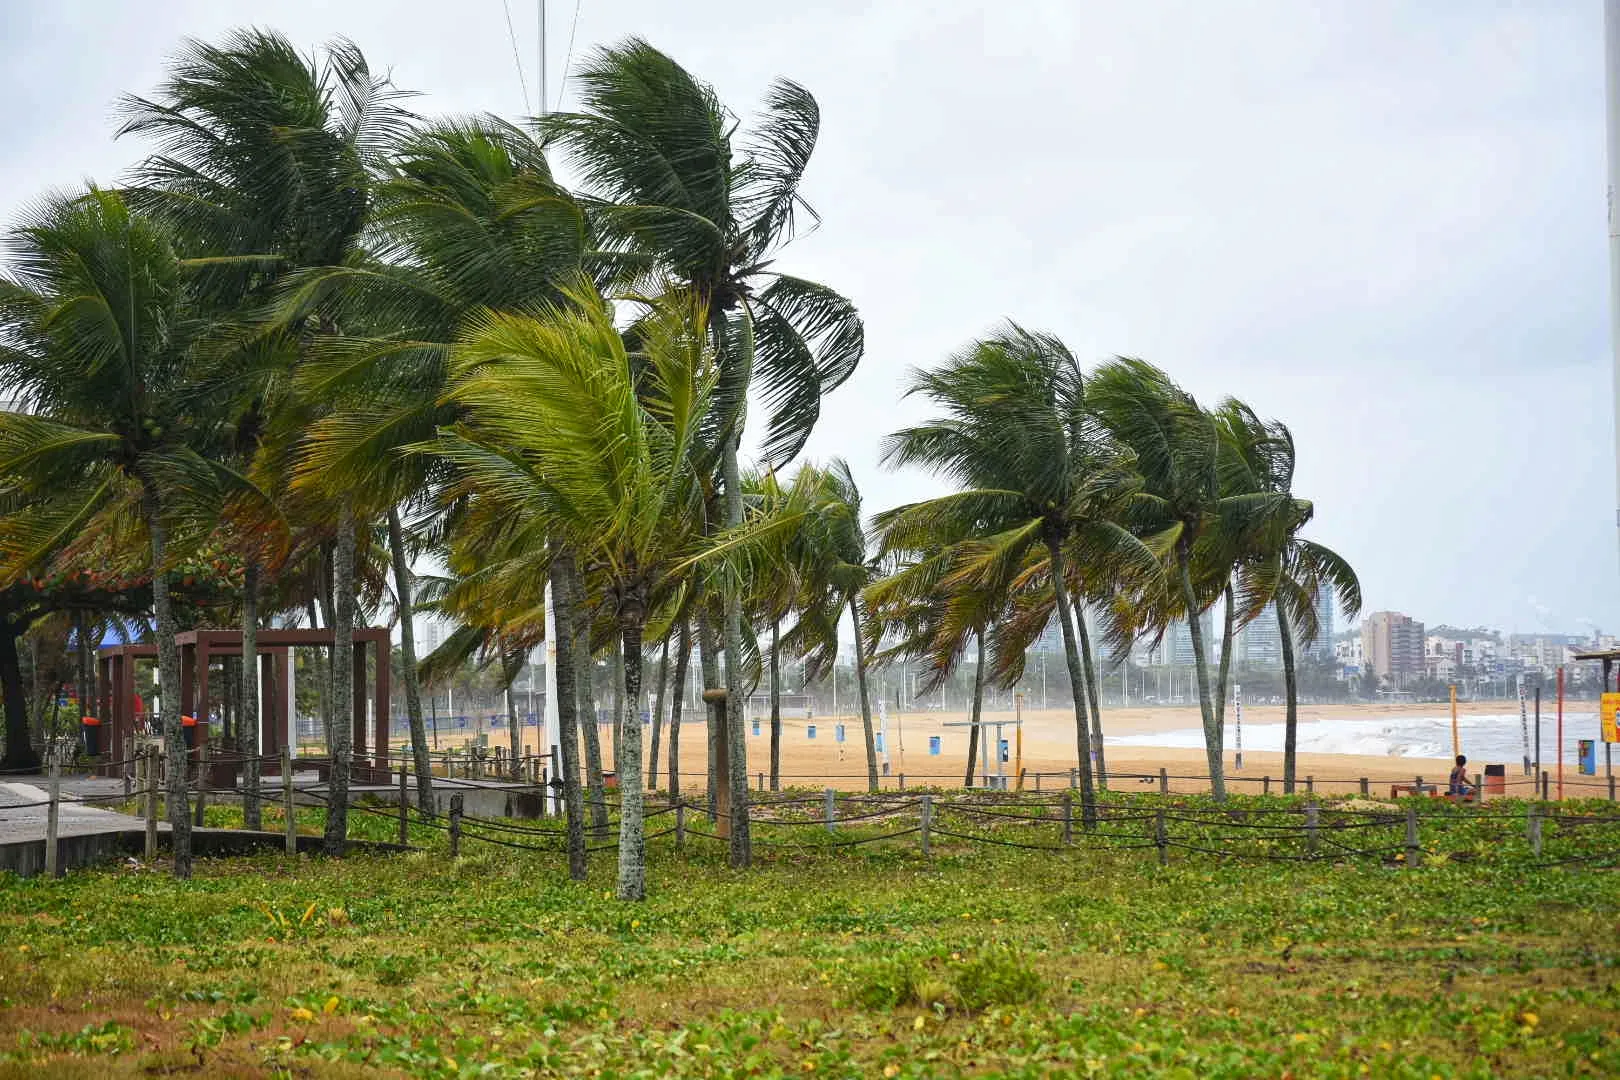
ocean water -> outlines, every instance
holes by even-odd
[[[1449,758],[1452,752],[1451,723],[1448,712],[1437,715],[1393,715],[1386,718],[1327,719],[1301,722],[1298,729],[1299,752],[1421,758]],[[1462,749],[1472,764],[1519,763],[1524,755],[1525,737],[1518,713],[1460,715],[1458,725]],[[1106,744],[1128,747],[1203,748],[1204,742],[1201,728],[1186,728],[1153,734],[1107,737]],[[1579,739],[1601,739],[1596,712],[1566,712],[1564,722],[1565,761],[1573,766]],[[1243,724],[1241,745],[1245,750],[1282,752],[1284,725],[1280,723]],[[1556,761],[1556,717],[1544,710],[1541,725],[1541,759],[1544,764]],[[1236,750],[1237,734],[1229,706],[1224,731],[1225,749]],[[1535,721],[1533,714],[1528,719],[1530,755],[1534,760]],[[1603,748],[1600,742],[1597,748],[1599,770],[1603,768]]]

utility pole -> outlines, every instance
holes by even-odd
[[[1607,211],[1610,263],[1611,346],[1613,368],[1614,414],[1620,437],[1620,209],[1616,202],[1620,186],[1620,0],[1605,0],[1605,79],[1607,163]],[[1620,438],[1617,438],[1615,449],[1617,497],[1616,526],[1620,531]]]

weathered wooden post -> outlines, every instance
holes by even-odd
[[[904,792],[906,784],[904,772],[903,773],[898,774],[898,790]]]
[[[1483,774],[1477,772],[1474,777],[1475,781],[1474,788],[1474,794],[1476,803],[1483,805],[1485,798],[1485,791]]]
[[[1542,818],[1540,808],[1532,806],[1528,811],[1527,822],[1527,836],[1533,855],[1539,858],[1542,851]]]
[[[49,783],[45,847],[45,873],[50,878],[60,877],[62,872],[59,859],[58,835],[59,831],[61,750],[59,742],[53,738],[47,749]]]
[[[1550,801],[1550,773],[1544,769],[1540,775],[1540,797],[1542,801]]]
[[[932,802],[931,795],[925,794],[921,796],[920,819],[920,839],[921,851],[924,858],[930,857],[930,837],[932,813]]]
[[[1308,774],[1305,779],[1305,784],[1307,793],[1314,793],[1314,776]]]
[[[1369,795],[1369,779],[1366,777],[1361,777],[1359,781],[1360,793],[1363,797]]]
[[[398,843],[402,846],[408,845],[408,814],[409,802],[407,766],[405,761],[401,760],[399,773],[398,796]]]
[[[1069,846],[1072,842],[1073,797],[1066,791],[1061,798],[1062,822],[1062,843]]]
[[[685,835],[685,813],[686,805],[683,797],[677,801],[675,808],[675,845],[677,850],[684,849]]]
[[[1069,771],[1069,787],[1072,791],[1078,787],[1077,778],[1078,770],[1072,767]]]
[[[449,833],[450,855],[452,859],[459,858],[464,797],[462,793],[458,792],[451,795],[449,811]]]
[[[123,798],[127,803],[132,797],[132,777],[138,770],[138,762],[132,750],[133,744],[133,738],[126,740],[124,744],[124,763],[119,767],[123,780]]]
[[[193,825],[200,828],[203,824],[206,795],[208,780],[208,761],[210,741],[204,741],[198,749],[197,795],[193,815]]]
[[[293,760],[290,746],[283,745],[281,755],[281,765],[285,827],[285,837],[286,853],[290,856],[297,855],[297,834],[295,792],[293,780]]]
[[[1406,828],[1406,864],[1408,869],[1415,868],[1421,864],[1421,848],[1419,842],[1417,807],[1415,803],[1409,805],[1407,809]]]
[[[1262,777],[1262,795],[1269,795],[1271,779],[1268,774]]]
[[[1162,807],[1156,812],[1155,831],[1155,841],[1158,852],[1158,859],[1160,867],[1166,867],[1168,863],[1168,840],[1166,824],[1166,810]]]
[[[1169,791],[1168,776],[1167,768],[1161,767],[1159,771],[1159,785],[1161,795],[1168,795]]]
[[[832,787],[827,787],[824,794],[824,809],[825,827],[828,832],[834,832],[836,816],[835,791]]]
[[[1307,836],[1307,853],[1314,858],[1318,852],[1318,844],[1319,808],[1314,800],[1305,808],[1305,817]]]

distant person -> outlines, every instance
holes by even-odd
[[[1455,759],[1455,766],[1451,772],[1449,779],[1448,794],[1456,796],[1465,797],[1472,795],[1474,790],[1468,782],[1467,759],[1465,755],[1458,755]]]

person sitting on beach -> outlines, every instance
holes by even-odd
[[[1473,788],[1468,784],[1467,759],[1465,755],[1458,755],[1455,760],[1455,768],[1450,772],[1448,794],[1463,797],[1467,797],[1473,793]]]

